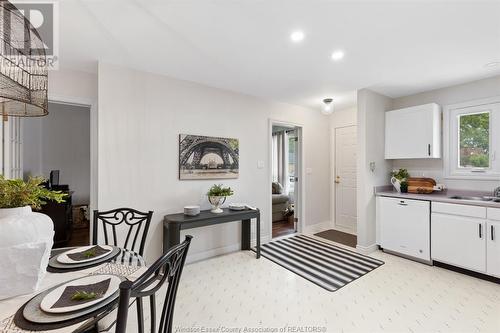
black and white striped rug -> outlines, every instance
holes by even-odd
[[[306,279],[329,291],[335,291],[384,264],[384,262],[330,244],[305,235],[299,235],[288,238],[270,242],[261,246],[261,254],[268,259]]]

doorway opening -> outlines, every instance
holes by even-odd
[[[91,117],[90,106],[53,102],[49,102],[49,113],[46,117],[22,119],[20,155],[22,159],[18,177],[26,179],[31,176],[41,176],[49,180],[46,186],[68,193],[65,203],[47,202],[42,208],[41,212],[48,215],[53,220],[55,233],[54,240],[54,247],[80,246],[89,244],[90,225],[91,169]]]
[[[272,159],[271,158],[272,181],[271,185],[272,215],[272,238],[287,236],[298,232],[298,228],[300,204],[300,192],[299,177],[301,168],[300,163],[301,150],[300,146],[301,128],[297,126],[280,123],[272,123],[271,153]]]

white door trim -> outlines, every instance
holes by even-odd
[[[338,129],[353,127],[357,128],[357,124],[349,124],[351,125],[338,126],[332,127],[331,136],[331,160],[332,164],[331,173],[331,201],[330,206],[331,210],[330,212],[332,223],[333,229],[344,232],[352,234],[357,234],[357,232],[353,232],[353,230],[349,230],[341,226],[337,225],[336,216],[336,187],[335,182],[337,162],[336,159],[336,134]]]
[[[299,221],[297,227],[297,233],[301,233],[304,229],[305,205],[305,176],[304,159],[305,153],[304,148],[305,146],[303,142],[304,134],[304,128],[302,124],[290,122],[269,118],[268,127],[268,138],[267,142],[268,156],[268,163],[267,167],[268,177],[268,196],[269,210],[267,218],[269,226],[268,225],[269,238],[266,239],[272,240],[272,198],[271,185],[273,180],[272,177],[272,129],[273,125],[278,125],[296,127],[298,140],[297,150],[299,154],[299,162],[297,168],[297,172],[300,181],[294,185],[298,186],[297,197],[298,205],[296,204],[295,208]],[[262,238],[266,237],[262,234]]]
[[[56,94],[52,94],[49,92],[48,100],[52,103],[80,106],[89,107],[90,109],[90,205],[89,210],[92,211],[98,208],[98,141],[98,117],[97,102],[91,99],[72,96],[68,96]],[[92,239],[92,235],[90,235],[90,239]]]

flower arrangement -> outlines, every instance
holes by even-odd
[[[227,197],[233,195],[234,191],[229,187],[225,187],[224,188],[222,184],[214,184],[209,190],[207,194],[209,202],[212,204],[212,208],[211,212],[214,213],[222,213],[223,211],[220,207],[225,201]]]

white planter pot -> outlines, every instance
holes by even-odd
[[[209,196],[208,199],[212,206],[211,212],[214,213],[223,213],[223,210],[220,208],[224,203],[226,199],[226,197],[222,196]]]
[[[30,206],[16,208],[0,209],[0,268],[0,300],[20,295],[32,293],[38,289],[39,285],[45,274],[53,243],[54,229],[52,220],[45,214],[37,213],[33,213]]]

